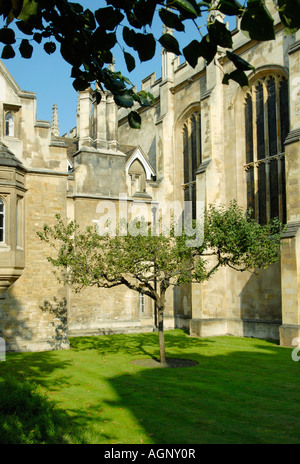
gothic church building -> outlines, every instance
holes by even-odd
[[[249,87],[241,89],[236,83],[222,84],[223,75],[232,71],[232,65],[220,50],[217,66],[200,59],[195,69],[170,53],[162,50],[162,73],[159,79],[154,72],[142,81],[142,89],[151,92],[155,99],[153,106],[139,109],[143,127],[139,130],[129,129],[126,110],[117,108],[110,94],[105,94],[97,107],[91,90],[80,92],[78,99],[77,126],[67,135],[59,136],[55,107],[52,122],[36,120],[36,98],[34,93],[22,90],[0,61],[0,336],[5,340],[7,351],[35,351],[68,347],[68,340],[61,335],[62,318],[58,314],[67,313],[68,336],[129,332],[152,331],[155,325],[153,303],[148,298],[121,287],[110,290],[89,288],[78,294],[57,282],[47,258],[51,251],[37,236],[44,224],[54,225],[56,213],[66,220],[74,219],[84,227],[100,219],[106,204],[131,211],[143,204],[152,218],[161,205],[190,200],[197,216],[197,204],[227,204],[234,198],[244,210],[251,205],[256,220],[262,224],[276,216],[287,225],[280,261],[255,275],[222,268],[207,282],[169,290],[166,314],[166,328],[183,327],[196,337],[231,335],[271,339],[289,347],[300,332],[300,32],[286,37],[275,11],[276,39],[266,43],[249,40],[237,29],[232,32],[235,52],[254,66],[256,70],[249,75]]]

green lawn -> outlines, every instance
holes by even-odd
[[[195,367],[156,369],[133,365],[130,361],[158,355],[158,337],[156,333],[75,338],[71,339],[71,349],[63,351],[7,354],[6,361],[0,363],[0,443],[41,443],[170,444],[206,444],[300,443],[300,362],[294,362],[291,357],[292,349],[281,347],[268,341],[230,337],[220,337],[199,339],[190,337],[180,330],[166,332],[167,357],[180,357],[196,360],[199,364]]]

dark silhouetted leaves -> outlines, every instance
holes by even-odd
[[[42,40],[42,34],[38,33],[34,33],[33,38],[38,44],[40,44]]]
[[[280,18],[283,23],[285,27],[286,32],[291,34],[295,32],[299,29],[300,25],[300,0],[292,0],[286,1],[282,0],[278,0],[279,12]]]
[[[44,49],[46,52],[46,53],[50,55],[51,54],[55,52],[56,48],[56,46],[54,42],[46,42],[44,45]]]
[[[126,25],[123,29],[123,38],[126,44],[130,47],[137,51],[141,62],[147,61],[153,58],[154,54],[155,54],[156,44],[153,34],[148,34],[136,33],[133,29],[129,29]]]
[[[161,9],[160,11],[159,9],[159,15],[161,19],[163,22],[167,27],[176,29],[178,31],[184,31],[185,29],[184,25],[181,21],[179,17],[174,13],[169,10],[165,9]]]
[[[130,73],[135,67],[135,60],[133,56],[127,52],[124,51],[124,56],[127,68]]]
[[[223,77],[222,83],[228,85],[230,79],[233,80],[238,83],[241,87],[248,86],[248,78],[244,71],[238,69],[228,74],[225,74],[224,79]]]
[[[136,129],[140,129],[141,127],[141,118],[139,114],[135,111],[131,111],[128,116],[128,119],[130,127]]]
[[[169,52],[176,54],[176,55],[180,55],[181,53],[180,51],[178,41],[170,34],[166,33],[162,35],[159,40],[160,44]]]
[[[33,52],[33,48],[32,46],[27,39],[23,39],[21,42],[19,49],[20,52],[22,57],[26,59],[32,58],[31,57]]]
[[[232,16],[240,14],[241,10],[241,6],[239,2],[235,0],[220,0],[219,4],[217,6],[217,10],[221,11],[220,12],[230,16]]]
[[[249,0],[247,8],[243,15],[241,22],[241,28],[251,39],[256,40],[271,40],[275,38],[274,25],[274,21],[272,17],[266,8],[262,0]]]
[[[2,59],[12,58],[16,55],[12,45],[16,41],[14,32],[7,27],[14,19],[19,30],[24,34],[29,35],[28,39],[23,39],[19,47],[21,55],[25,58],[31,58],[32,50],[31,40],[40,45],[45,38],[49,39],[43,46],[46,53],[50,55],[55,51],[56,43],[60,43],[60,52],[63,58],[72,65],[72,75],[75,80],[73,84],[77,91],[85,89],[92,83],[97,82],[99,89],[112,91],[119,105],[129,109],[135,101],[143,106],[148,105],[151,99],[149,95],[135,93],[126,89],[126,84],[133,85],[119,73],[110,73],[105,65],[113,63],[113,48],[117,42],[116,32],[123,28],[123,42],[132,50],[122,49],[127,68],[130,73],[136,66],[135,58],[130,50],[136,51],[141,62],[150,60],[155,55],[156,43],[155,37],[149,31],[148,27],[152,25],[154,14],[157,7],[160,19],[166,27],[182,32],[185,28],[185,21],[191,19],[197,24],[198,19],[211,8],[224,14],[241,18],[241,29],[251,40],[266,41],[275,39],[274,21],[267,7],[265,0],[249,0],[241,3],[237,0],[200,1],[194,0],[106,0],[106,7],[98,8],[95,12],[83,7],[80,3],[63,0],[0,0],[0,14],[6,22],[6,27],[0,28],[0,40],[4,45],[2,52]],[[218,46],[227,49],[232,49],[232,36],[225,24],[215,19],[207,25],[208,33],[200,40],[191,40],[183,50],[184,57],[191,67],[196,67],[201,56],[208,64],[214,60]],[[296,32],[300,27],[300,0],[278,0],[277,4],[279,15],[287,33]],[[227,57],[236,68],[233,72],[225,74],[223,81],[227,85],[231,79],[243,86],[247,81],[246,71],[254,70],[253,66],[231,51],[227,51]],[[180,55],[180,41],[165,31],[158,40],[160,44],[169,52]],[[130,118],[131,127],[140,127],[140,116],[132,111]],[[127,20],[127,26],[122,25],[123,18]],[[96,100],[101,100],[99,95]]]
[[[200,45],[199,41],[195,40],[192,41],[192,42],[183,49],[183,54],[186,60],[193,68],[196,67],[197,63],[198,63],[198,59],[200,56]]]
[[[151,25],[149,26],[151,26],[157,2],[153,0],[139,0],[141,1],[135,3],[133,7],[134,14],[137,20],[141,26]]]
[[[10,44],[3,46],[3,48],[1,58],[4,59],[10,59],[15,57],[15,53],[14,50]]]
[[[184,18],[196,18],[198,14],[199,10],[196,2],[192,1],[182,0],[167,0],[167,6],[169,6],[172,8],[176,8],[183,14]]]
[[[0,41],[5,44],[11,44],[15,43],[15,34],[13,30],[5,27],[1,29],[0,30]]]
[[[118,94],[114,96],[115,103],[120,106],[127,108],[132,107],[134,103],[134,101],[133,96],[127,93],[122,94],[124,95],[120,94],[118,96]]]
[[[112,7],[109,7],[105,8],[101,8],[95,11],[95,16],[97,21],[99,25],[108,30],[114,30],[119,23],[123,20],[124,16],[121,12],[117,10]]]
[[[78,77],[74,80],[73,85],[73,86],[76,91],[83,91],[89,87],[89,82],[83,78],[79,77]]]
[[[195,40],[191,42],[188,46],[183,49],[183,53],[188,63],[193,67],[197,66],[198,58],[202,57],[207,61],[208,65],[214,58],[217,51],[217,45],[214,43],[209,41],[208,35],[206,35],[200,43]]]
[[[232,46],[232,37],[230,32],[227,28],[225,24],[215,19],[214,23],[210,24],[208,27],[210,42],[225,48],[231,48]]]
[[[227,51],[226,54],[228,58],[232,61],[236,68],[241,70],[244,71],[251,70],[255,71],[255,69],[253,66],[238,55],[234,53]]]

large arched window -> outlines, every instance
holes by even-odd
[[[5,205],[3,201],[3,200],[0,199],[0,243],[4,243],[5,241]]]
[[[283,76],[278,74],[272,74],[258,80],[249,90],[245,99],[245,112],[246,168],[247,192],[247,206],[253,210],[253,217],[261,224],[265,224],[271,219],[277,217],[284,223],[286,222],[285,172],[285,163],[284,142],[289,130],[288,80]]]
[[[189,202],[192,216],[194,220],[196,217],[196,172],[202,161],[201,142],[201,115],[199,111],[197,111],[190,116],[184,123],[183,128],[183,158],[184,178],[184,182],[183,186],[184,190],[184,201]]]

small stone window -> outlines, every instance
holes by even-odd
[[[140,162],[139,160],[134,160],[129,169],[128,174],[130,175],[131,181],[131,194],[133,195],[134,193],[141,192],[146,192],[146,174],[144,168]]]
[[[139,293],[139,308],[140,314],[144,314],[145,310],[145,297],[143,293]]]
[[[0,199],[0,243],[4,243],[5,241],[5,205],[3,201],[3,200]]]
[[[15,122],[12,113],[8,112],[5,116],[5,136],[7,136],[14,137],[15,133]]]

